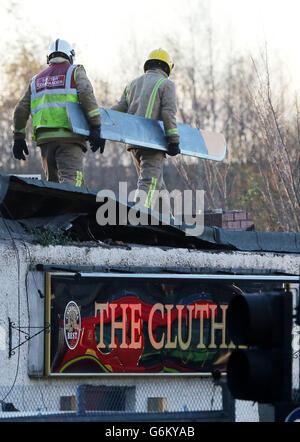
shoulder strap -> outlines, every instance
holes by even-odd
[[[72,75],[75,70],[78,66],[79,65],[70,65],[67,71],[66,76],[66,83],[65,85],[66,89],[71,89]]]
[[[38,74],[34,76],[31,81],[31,94],[32,98],[35,98],[36,94],[36,78]]]

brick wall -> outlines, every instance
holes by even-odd
[[[239,210],[223,211],[222,209],[218,209],[213,211],[208,211],[204,213],[204,222],[205,226],[212,226],[230,230],[255,230],[252,214],[249,212]]]

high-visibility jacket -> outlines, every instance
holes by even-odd
[[[78,96],[76,86],[74,79],[74,71],[77,66],[66,63],[57,63],[51,65],[45,70],[33,77],[31,84],[31,114],[33,122],[33,139],[36,139],[36,130],[43,128],[57,128],[61,129],[65,128],[71,130],[66,109],[67,102],[73,102],[78,103]],[[55,131],[52,135],[55,139]]]
[[[26,135],[26,125],[31,114],[34,124],[34,131],[33,135],[38,146],[53,141],[60,140],[64,142],[79,144],[86,150],[86,137],[72,132],[70,128],[66,115],[65,104],[68,100],[79,100],[82,109],[90,125],[96,126],[101,124],[101,118],[98,104],[94,94],[92,85],[86,74],[84,67],[81,65],[74,66],[60,57],[51,60],[50,66],[37,75],[31,80],[25,93],[15,107],[13,118],[14,128],[14,139],[24,139]]]
[[[166,136],[169,142],[178,143],[179,137],[176,119],[176,95],[175,84],[171,81],[163,70],[157,68],[155,69],[147,70],[145,74],[137,78],[127,85],[118,103],[111,108],[118,111],[163,121]]]

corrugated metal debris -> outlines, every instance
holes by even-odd
[[[199,236],[186,235],[185,226],[165,225],[142,225],[134,226],[129,224],[125,225],[113,225],[99,226],[96,221],[96,212],[102,203],[96,201],[97,191],[84,187],[80,188],[68,185],[8,175],[0,175],[0,239],[7,239],[12,238],[32,241],[34,238],[31,233],[33,229],[54,229],[62,234],[66,234],[73,241],[81,242],[86,241],[92,241],[110,245],[141,244],[151,246],[186,248],[206,250],[226,250],[253,251],[300,254],[300,233],[240,231],[228,230],[216,227],[204,227],[203,233]],[[116,201],[118,210],[123,203]],[[128,204],[127,211],[132,207]]]

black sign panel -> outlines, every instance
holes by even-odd
[[[228,358],[234,346],[228,335],[226,324],[226,314],[229,302],[234,295],[246,291],[251,292],[282,286],[281,282],[251,281],[215,276],[136,274],[92,274],[81,276],[70,274],[52,273],[47,275],[47,304],[46,317],[51,324],[51,333],[46,336],[46,374],[124,374],[183,373],[187,374],[210,373],[216,370],[225,371]]]

